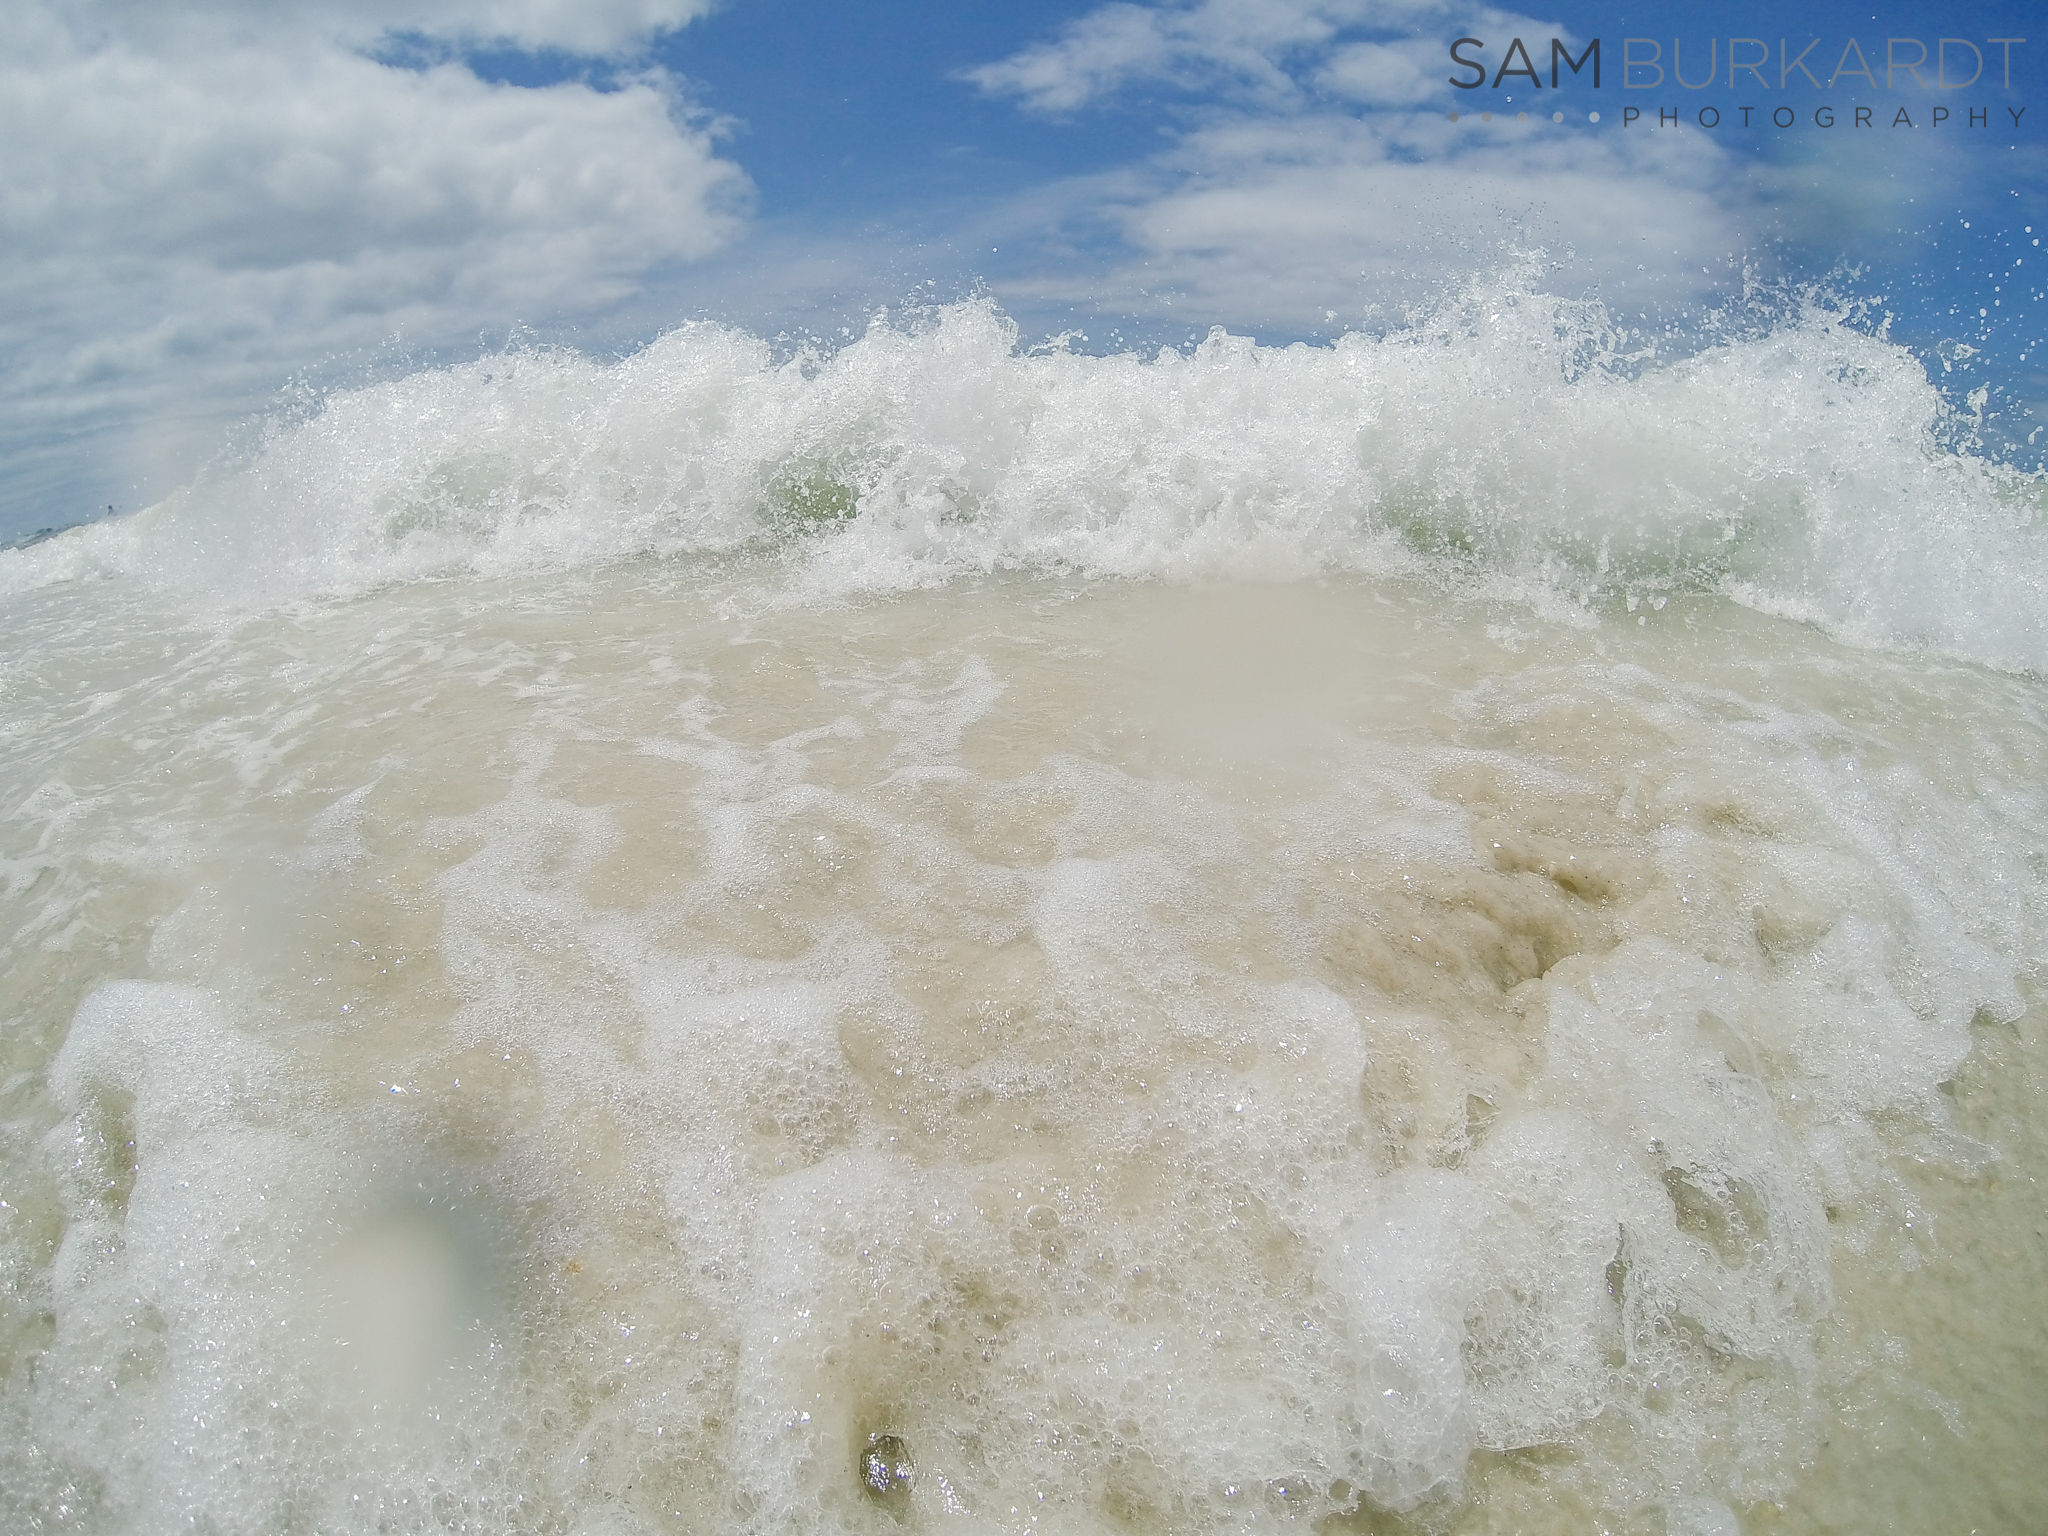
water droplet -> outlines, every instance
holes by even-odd
[[[906,1499],[915,1476],[915,1464],[905,1440],[893,1434],[875,1433],[870,1435],[858,1461],[858,1475],[865,1491],[872,1497],[892,1504]]]

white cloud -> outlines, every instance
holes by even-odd
[[[992,94],[1018,96],[1035,111],[1070,112],[1134,80],[1163,79],[1188,87],[1235,83],[1269,95],[1289,95],[1293,82],[1276,60],[1293,51],[1324,43],[1334,35],[1333,17],[1362,9],[1348,0],[1204,0],[1196,5],[1143,6],[1121,3],[1107,5],[1067,25],[1056,41],[1032,46],[1007,59],[967,72],[965,76]]]
[[[1400,322],[1403,308],[1457,288],[1470,277],[1539,247],[1561,265],[1551,280],[1564,292],[1595,292],[1615,302],[1689,300],[1727,276],[1701,271],[1704,252],[1717,258],[1744,248],[1744,212],[1730,200],[1730,162],[1700,133],[1570,134],[1512,122],[1452,125],[1433,116],[1364,122],[1335,115],[1227,119],[1196,132],[1143,171],[1080,181],[1032,210],[1040,223],[1105,219],[1117,231],[1124,252],[1105,266],[1070,275],[1028,275],[996,285],[1006,302],[1021,309],[1081,302],[1111,313],[1269,331],[1325,332],[1347,325]]]
[[[289,61],[252,48],[172,61],[112,46],[91,54],[0,62],[0,127],[12,162],[0,187],[0,224],[14,257],[101,252],[203,261],[223,272],[348,267],[379,252],[416,251],[433,268],[460,251],[461,263],[525,269],[521,290],[602,271],[703,254],[731,236],[743,183],[737,168],[716,158],[704,133],[674,119],[665,82],[655,77],[605,94],[576,83],[529,90],[484,83],[456,64],[415,71],[390,68],[336,49]]]
[[[408,5],[402,2],[383,5],[397,19],[392,23],[434,33],[502,39],[530,48],[552,47],[585,54],[608,54],[639,43],[655,33],[679,27],[712,9],[712,0],[485,0],[477,4],[446,3],[430,6]]]
[[[191,39],[200,34],[243,38],[316,35],[357,48],[395,32],[458,42],[490,43],[530,50],[555,49],[592,57],[612,57],[636,49],[661,32],[677,29],[714,8],[715,0],[345,0],[184,0],[173,6],[158,0],[87,0],[66,8],[78,21],[133,40]]]
[[[1159,5],[1107,4],[1049,39],[968,75],[985,90],[1041,112],[1074,112],[1124,91],[1207,88],[1176,119],[1185,125],[1167,154],[1043,194],[1019,217],[1037,222],[1044,262],[995,286],[1019,310],[1073,307],[1186,322],[1198,331],[1214,321],[1261,331],[1327,332],[1343,324],[1399,322],[1403,309],[1537,248],[1566,265],[1553,279],[1562,292],[1596,292],[1620,305],[1689,302],[1728,280],[1727,258],[1754,248],[1767,223],[1786,229],[1785,209],[1772,207],[1770,180],[1700,131],[1588,126],[1581,115],[1590,98],[1573,98],[1570,125],[1550,121],[1550,90],[1524,120],[1521,101],[1487,95],[1498,121],[1448,120],[1448,108],[1473,105],[1450,87],[1449,40],[1465,34],[1492,39],[1496,53],[1509,37],[1582,43],[1567,27],[1511,10],[1439,0],[1171,0]]]
[[[1161,82],[1187,90],[1220,88],[1273,105],[1297,101],[1310,88],[1378,105],[1408,104],[1440,90],[1447,80],[1447,42],[1468,26],[1499,33],[1571,37],[1567,28],[1487,6],[1458,6],[1442,0],[1203,0],[1142,7],[1118,0],[1069,23],[1055,38],[963,75],[991,94],[1018,97],[1032,111],[1068,114],[1135,83]]]
[[[1373,42],[1352,43],[1336,50],[1316,72],[1315,82],[1331,94],[1359,101],[1388,105],[1417,103],[1440,98],[1446,78],[1442,63],[1446,51],[1443,42],[1433,37],[1385,43]]]
[[[205,438],[296,370],[401,333],[427,347],[518,324],[590,316],[633,292],[651,272],[708,255],[744,228],[752,187],[667,76],[647,71],[608,91],[575,82],[534,89],[487,83],[456,62],[407,70],[363,54],[387,18],[422,33],[594,50],[625,48],[704,9],[701,0],[614,0],[579,6],[532,0],[469,4],[260,5],[219,0],[206,6],[0,4],[10,44],[0,58],[0,353],[0,449],[26,453],[53,434],[86,432],[141,419],[145,440],[178,437],[170,422],[209,401]]]

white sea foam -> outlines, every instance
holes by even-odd
[[[1098,357],[1019,347],[1015,327],[986,300],[875,323],[843,349],[781,358],[763,339],[713,324],[689,325],[615,364],[533,349],[332,394],[309,419],[274,425],[260,446],[143,513],[0,556],[0,591],[113,571],[244,605],[450,573],[561,569],[626,557],[790,545],[793,590],[816,595],[907,588],[1000,568],[1128,576],[1428,571],[1541,603],[1661,602],[1677,591],[1714,590],[1860,643],[1932,649],[2010,667],[2048,666],[2048,522],[2041,481],[1970,453],[1968,427],[1908,352],[1818,301],[1785,305],[1773,325],[1663,356],[1591,304],[1548,297],[1520,270],[1461,293],[1404,332],[1273,349],[1218,331],[1191,352]]]
[[[1503,287],[1397,337],[1270,352],[1225,338],[1171,360],[1018,354],[999,314],[967,305],[781,365],[754,339],[697,327],[614,366],[529,354],[339,395],[244,464],[143,515],[10,554],[0,728],[0,997],[9,1026],[0,1139],[0,1524],[27,1529],[892,1531],[1606,1528],[1720,1533],[1936,1487],[1956,1508],[1992,1509],[2031,1476],[2030,1420],[1931,1395],[1956,1327],[1908,1279],[1963,1254],[1988,1338],[1957,1370],[2025,1375],[2032,1208],[1964,1225],[2039,1100],[1982,1112],[1981,1042],[2037,1006],[2048,941],[2036,485],[1947,447],[1936,397],[1898,350],[1818,314],[1664,367],[1629,360],[1596,315]],[[857,1474],[874,1435],[908,1448],[910,1487],[878,1499]],[[1837,1465],[1871,1419],[1926,1428],[1920,1462],[1880,1447]]]

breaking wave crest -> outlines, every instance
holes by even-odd
[[[631,557],[781,548],[791,595],[804,599],[932,585],[968,573],[1017,568],[1122,577],[1287,576],[1330,570],[1433,575],[1486,594],[1594,612],[1706,589],[1863,645],[1922,648],[2023,670],[2048,666],[2048,494],[2042,477],[1990,461],[1912,353],[1821,302],[1788,305],[1772,324],[1677,358],[1660,358],[1596,304],[1552,297],[1519,272],[1467,289],[1406,330],[1270,348],[1219,329],[1190,351],[1101,357],[1019,344],[1016,326],[988,299],[875,322],[843,349],[780,355],[769,340],[717,324],[691,324],[614,363],[534,348],[331,394],[310,418],[273,424],[257,447],[139,515],[0,555],[0,592],[113,573],[246,605],[445,575],[573,567]]]

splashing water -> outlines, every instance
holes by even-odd
[[[1974,456],[1908,356],[1817,308],[1673,362],[1648,357],[1602,315],[1503,281],[1391,336],[1274,350],[1226,336],[1151,360],[1020,351],[992,306],[956,305],[818,356],[699,325],[613,365],[535,351],[346,392],[149,512],[0,555],[8,624],[1,657],[0,1524],[22,1530],[1215,1531],[1786,1530],[2024,1524],[2039,1408],[2048,864],[2040,482]]]
[[[1576,606],[1710,590],[1863,644],[1917,647],[2028,669],[2048,661],[2048,505],[2043,480],[1955,450],[1957,418],[1910,354],[1809,300],[1763,331],[1659,364],[1591,304],[1562,301],[1507,280],[1468,291],[1406,332],[1273,350],[1218,331],[1188,355],[1089,357],[1048,348],[1020,354],[1014,327],[987,301],[950,306],[903,326],[882,321],[834,355],[804,351],[779,363],[761,339],[713,325],[688,326],[615,365],[533,350],[333,395],[312,419],[275,430],[257,451],[143,514],[0,557],[0,582],[16,590],[91,572],[128,572],[156,585],[258,603],[437,575],[563,569],[643,554],[678,555],[793,543],[791,587],[810,596],[923,587],[964,573],[1021,570],[1135,577],[1437,572],[1499,594]]]

